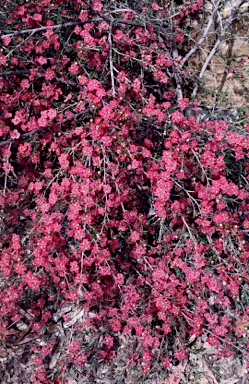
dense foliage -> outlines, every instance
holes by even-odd
[[[227,120],[200,119],[198,97],[190,98],[199,77],[193,69],[181,63],[191,46],[185,32],[188,18],[198,18],[203,6],[201,1],[152,2],[84,1],[39,0],[20,4],[5,3],[8,17],[1,15],[2,43],[0,58],[0,88],[1,214],[0,221],[1,245],[0,268],[1,338],[6,344],[13,342],[13,323],[23,318],[22,310],[32,314],[32,332],[35,337],[32,345],[38,368],[34,373],[33,382],[49,383],[43,362],[53,349],[55,340],[47,338],[42,347],[34,342],[54,320],[53,315],[64,302],[78,302],[89,316],[83,325],[76,325],[76,331],[59,360],[59,368],[52,380],[60,381],[61,373],[71,364],[81,365],[100,359],[114,359],[122,335],[133,337],[137,342],[128,358],[133,365],[142,364],[144,374],[148,374],[156,360],[165,368],[171,363],[187,358],[189,344],[201,335],[206,335],[208,343],[215,346],[227,356],[237,350],[243,334],[235,322],[249,322],[248,260],[249,256],[248,237],[249,222],[248,159],[249,142],[248,125],[238,133]],[[102,330],[102,346],[99,350],[78,340],[78,332],[85,332],[85,327]]]

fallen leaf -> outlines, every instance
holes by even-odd
[[[249,325],[249,321],[245,322],[241,322],[239,321],[235,323],[235,328],[239,328],[240,330],[245,331],[245,327],[248,327]]]
[[[211,380],[212,378],[213,383],[215,384],[219,384],[212,372],[209,368],[208,365],[204,359],[202,359],[203,363],[203,366],[207,377],[208,376]]]
[[[179,373],[177,372],[172,373],[169,377],[165,384],[179,384],[181,379],[181,375],[180,373],[183,373],[185,369],[187,364],[187,360],[182,364],[184,365],[180,364],[176,367],[173,368],[176,368],[179,372]]]

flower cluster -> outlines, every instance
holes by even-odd
[[[36,3],[15,6],[11,12],[15,30],[20,28],[20,20],[25,28],[38,28],[37,32],[25,38],[14,33],[11,40],[3,39],[5,54],[0,54],[0,66],[15,72],[1,83],[0,110],[1,163],[0,272],[1,277],[0,298],[3,327],[7,330],[23,313],[22,304],[33,317],[32,332],[51,341],[33,345],[34,363],[38,367],[33,376],[34,382],[45,383],[50,375],[43,364],[54,349],[54,340],[47,335],[59,312],[66,326],[73,324],[68,343],[58,360],[60,375],[71,365],[84,366],[91,356],[112,359],[116,358],[121,334],[135,339],[136,350],[131,351],[132,364],[139,365],[146,376],[157,361],[166,369],[174,359],[185,360],[188,355],[187,341],[208,332],[207,342],[214,347],[229,347],[225,354],[232,352],[231,335],[237,335],[233,319],[248,315],[242,293],[248,281],[247,264],[249,257],[247,234],[249,226],[248,155],[249,148],[248,125],[243,133],[233,132],[226,121],[199,121],[197,114],[198,99],[191,108],[186,77],[182,76],[185,97],[177,98],[172,78],[176,63],[168,52],[172,49],[171,38],[162,39],[157,27],[149,22],[142,27],[136,24],[133,12],[124,12],[122,22],[114,23],[110,34],[107,16],[101,18],[104,1],[91,1],[91,7],[80,1],[74,3],[74,13],[80,21],[75,28],[75,21],[67,28],[38,29],[40,25],[54,26],[54,14],[59,13],[63,21],[72,17],[67,3],[43,1]],[[184,50],[184,34],[180,24],[186,16],[201,9],[202,1],[184,1],[171,18],[176,32],[175,44]],[[144,20],[155,14],[164,17],[168,11],[162,2],[155,1],[142,10]],[[80,315],[90,314],[83,326],[79,316],[73,319],[61,308],[69,302],[71,306],[80,305]],[[89,342],[86,329],[90,332],[101,331],[99,351],[94,350],[95,342]],[[93,14],[97,16],[95,22],[87,22]],[[66,44],[59,50],[62,41]]]

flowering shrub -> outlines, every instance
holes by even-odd
[[[181,67],[181,56],[174,53],[185,50],[184,20],[202,10],[202,1],[184,1],[170,10],[164,2],[148,2],[141,11],[145,22],[140,22],[136,9],[120,9],[118,2],[80,1],[49,2],[44,0],[11,7],[6,23],[13,31],[2,36],[3,48],[0,57],[1,77],[0,82],[1,218],[0,298],[1,306],[1,328],[8,330],[4,340],[10,343],[9,326],[22,317],[21,308],[33,314],[32,332],[38,337],[53,320],[53,315],[64,302],[75,302],[93,315],[86,320],[85,326],[97,330],[105,325],[101,351],[95,351],[93,347],[73,338],[58,363],[62,371],[71,364],[82,366],[95,358],[111,359],[116,356],[119,334],[136,337],[139,345],[133,351],[133,365],[141,364],[144,374],[148,374],[156,360],[166,367],[172,362],[187,359],[189,340],[205,334],[209,344],[232,351],[236,350],[236,337],[242,336],[234,326],[234,318],[248,321],[249,305],[245,299],[249,277],[247,271],[249,254],[248,239],[248,157],[249,143],[248,128],[238,133],[225,121],[200,120],[198,116],[198,97],[191,98],[191,83],[187,69]],[[48,382],[43,362],[53,349],[54,339],[41,347],[34,346],[35,362],[40,368],[34,372],[34,382]],[[172,25],[167,28],[151,21],[170,17]]]

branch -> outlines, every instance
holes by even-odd
[[[182,60],[180,66],[179,64],[179,69],[181,70],[187,60],[194,54],[197,49],[200,49],[201,46],[204,41],[207,37],[209,31],[214,21],[214,18],[218,10],[218,7],[221,1],[222,0],[219,0],[214,9],[211,15],[210,19],[206,28],[202,36],[198,42],[186,55]]]
[[[68,27],[87,24],[87,23],[91,23],[105,21],[111,22],[113,19],[113,23],[124,24],[138,26],[144,26],[138,21],[134,21],[123,19],[114,18],[114,19],[108,17],[101,13],[101,17],[96,17],[91,19],[83,20],[85,21],[70,22],[62,24],[59,24],[51,26],[43,26],[38,28],[28,29],[17,31],[4,35],[3,34],[0,38],[3,39],[9,37],[11,37],[24,34],[28,34],[28,33],[32,35],[38,32],[50,29],[66,28]],[[158,29],[163,31],[167,34],[171,33],[171,30],[156,24],[151,23],[147,20],[146,23],[151,25],[153,28]]]
[[[179,73],[178,67],[176,64],[175,68],[175,72],[176,88],[178,96],[178,100],[183,98],[183,94],[181,84],[182,86],[182,79],[180,74]],[[172,38],[172,52],[173,62],[175,62],[178,57],[178,51],[176,43],[174,36]]]
[[[113,69],[113,65],[112,50],[112,29],[114,21],[114,19],[112,19],[110,23],[109,30],[108,38],[109,44],[109,54],[110,72],[111,76],[112,90],[113,95],[115,98],[115,85]]]
[[[81,25],[94,22],[103,21],[103,19],[98,17],[96,18],[90,19],[83,21],[74,22],[70,22],[62,24],[59,24],[51,26],[43,26],[38,28],[19,30],[21,31],[17,31],[4,35],[1,36],[2,39],[9,37],[11,37],[24,34],[30,34],[32,35],[38,32],[50,29],[65,28],[73,26]]]
[[[1,71],[0,76],[10,76],[26,74],[30,74],[30,70],[28,69],[24,69],[22,70],[18,70],[8,71],[2,72]]]
[[[187,229],[189,233],[190,237],[195,245],[196,241],[192,233],[190,228],[187,223],[183,215],[181,217],[183,222]]]
[[[44,128],[46,127],[40,127],[42,128],[35,129],[26,133],[20,135],[20,137],[16,139],[11,139],[0,142],[0,147],[4,146],[5,145],[11,144],[23,138],[29,137],[46,129]],[[89,108],[74,115],[74,120],[76,119],[83,114],[85,114],[90,111],[90,113],[93,109],[94,108],[90,107]],[[59,121],[54,124],[63,124],[69,121],[71,121],[71,119],[64,119],[63,121]]]
[[[176,83],[176,88],[178,96],[178,100],[183,98],[183,94],[181,84],[182,84],[182,80],[180,74],[179,74],[177,66],[176,67],[175,77]],[[178,56],[178,52],[176,43],[174,38],[173,37],[172,44],[172,53],[174,60],[176,60]]]
[[[225,37],[226,31],[229,27],[235,18],[239,7],[248,0],[239,0],[236,4],[232,10],[228,19],[220,36],[216,42],[213,48],[209,54],[202,68],[198,78],[198,81],[193,91],[192,96],[193,98],[196,97],[199,87],[200,81],[201,81],[208,66],[211,60],[217,51],[221,42],[223,41]]]
[[[28,69],[24,69],[22,70],[16,70],[10,71],[0,72],[0,76],[13,76],[17,75],[30,74],[32,70]],[[84,87],[71,80],[66,80],[62,78],[57,77],[53,77],[56,81],[67,85],[78,89],[83,89]],[[37,72],[37,77],[41,78],[45,76],[43,73]]]
[[[20,140],[20,138],[30,137],[30,136],[34,135],[34,134],[39,132],[45,128],[39,128],[34,130],[33,130],[29,132],[19,135],[21,136],[17,139],[11,139],[0,142],[0,147],[5,146],[3,145],[11,144],[16,141],[19,140]]]
[[[136,21],[135,22],[130,20],[113,18],[113,19],[107,16],[106,15],[106,14],[100,11],[93,10],[93,8],[91,4],[86,0],[84,0],[84,3],[94,11],[98,16],[102,18],[106,21],[110,23],[113,20],[115,24],[115,22],[123,24],[138,26],[144,26],[144,22],[146,24],[152,25],[151,26],[156,29],[163,30],[167,35],[170,33],[172,33],[172,30],[164,27],[163,26],[152,23],[151,24],[151,20],[143,20],[142,18],[142,24]],[[137,12],[133,10],[128,10],[135,14],[135,16],[139,16]],[[114,12],[118,12],[123,11],[118,9],[117,10],[109,12],[108,13]]]

